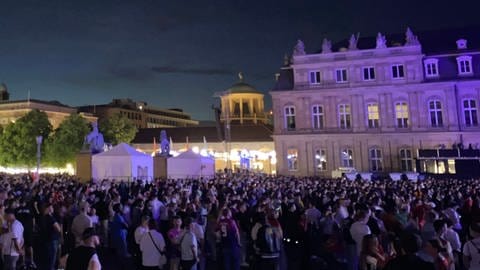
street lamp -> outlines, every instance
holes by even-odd
[[[36,177],[36,181],[40,180],[39,179],[40,162],[41,158],[41,146],[43,139],[43,138],[41,135],[36,137],[37,149],[37,164]]]

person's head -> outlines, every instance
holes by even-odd
[[[446,249],[441,243],[439,239],[432,239],[427,241],[425,246],[425,250],[427,254],[434,258],[436,258],[439,252],[445,252],[446,250]]]
[[[79,210],[83,213],[87,214],[89,211],[90,210],[90,206],[88,202],[81,202],[79,206]]]
[[[370,216],[370,214],[369,210],[359,210],[356,215],[355,220],[366,224],[367,223]]]
[[[193,230],[194,220],[194,219],[190,217],[186,217],[188,218],[185,218],[184,228],[187,230]]]
[[[439,236],[443,236],[445,233],[447,229],[447,228],[445,220],[441,219],[442,220],[435,220],[433,223],[434,228],[437,235]]]
[[[177,228],[180,228],[182,224],[182,221],[181,217],[178,216],[174,216],[172,220],[173,226]]]
[[[121,214],[122,212],[122,207],[120,203],[115,203],[117,204],[114,204],[112,208],[115,213],[117,214]]]
[[[5,211],[5,217],[8,222],[12,222],[16,220],[15,214],[15,210],[12,208],[7,208]]]
[[[148,224],[149,231],[150,230],[155,230],[157,229],[157,225],[154,219],[149,219],[147,224]]]
[[[414,254],[419,251],[422,244],[422,240],[421,239],[417,234],[411,233],[404,233],[400,238],[400,246],[402,250],[405,254]]]
[[[101,243],[100,242],[99,238],[94,228],[92,227],[88,227],[90,228],[86,228],[82,234],[82,239],[85,245],[93,247],[97,246]]]
[[[480,238],[480,223],[472,223],[469,228],[469,231],[472,238]]]
[[[44,206],[43,214],[46,215],[50,215],[54,213],[54,209],[52,204],[50,203],[46,203]]]
[[[377,251],[374,250],[378,247],[378,240],[376,236],[372,234],[368,234],[363,237],[362,244],[362,251],[360,251],[364,254],[373,254]]]
[[[142,215],[141,221],[141,225],[145,227],[148,225],[150,220],[151,220],[150,216],[146,215],[144,215],[143,217]]]
[[[232,214],[230,210],[231,209],[225,208],[222,211],[222,216],[223,218],[227,218],[228,219],[232,217]]]

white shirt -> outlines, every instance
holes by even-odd
[[[139,246],[140,244],[140,242],[144,235],[144,234],[148,232],[148,230],[144,227],[142,226],[138,226],[135,231],[134,233],[134,237],[135,241]]]
[[[140,249],[142,252],[142,262],[143,266],[147,266],[151,267],[160,266],[161,268],[160,261],[160,257],[161,255],[155,246],[156,245],[161,251],[165,251],[165,242],[163,237],[160,233],[155,230],[151,230],[150,232],[146,232],[143,236],[140,241]],[[155,245],[154,242],[152,242],[155,241]]]
[[[476,247],[480,248],[480,238],[476,238],[466,243],[465,244],[463,248],[463,255],[471,258],[469,270],[480,270],[480,254],[472,243],[473,242],[475,243]]]
[[[317,208],[313,207],[308,209],[305,211],[306,221],[307,219],[307,224],[312,224],[313,222],[315,226],[318,226],[320,222],[321,217],[321,213]]]
[[[16,220],[11,224],[9,232],[5,233],[2,237],[2,255],[18,256],[20,255],[15,247],[15,245],[13,242],[16,238],[21,248],[23,245],[23,235],[24,229],[22,223],[17,220]]]
[[[158,220],[160,216],[160,209],[163,204],[164,203],[160,202],[157,198],[154,198],[151,202],[152,211],[151,209],[153,219],[156,220]]]
[[[453,251],[456,251],[461,252],[461,244],[458,233],[453,230],[454,229],[448,228],[447,229],[444,235],[444,239],[448,241],[450,244]]]
[[[357,255],[360,255],[361,250],[362,246],[363,237],[371,233],[370,228],[365,224],[359,221],[355,221],[351,226],[350,229],[350,233],[352,237],[356,244],[357,251]]]
[[[180,244],[181,248],[181,260],[187,261],[196,259],[195,258],[195,254],[193,254],[192,249],[192,245],[194,250],[197,250],[198,246],[197,240],[193,232],[188,231],[180,238],[181,240]]]

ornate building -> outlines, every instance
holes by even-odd
[[[468,33],[456,32],[451,40],[437,32],[426,33],[418,38],[408,28],[405,36],[393,35],[386,37],[379,33],[376,38],[359,38],[353,34],[348,41],[343,41],[332,47],[331,42],[325,39],[322,45],[322,52],[307,54],[303,42],[299,41],[295,47],[292,58],[281,68],[276,85],[271,92],[273,100],[275,149],[277,154],[277,169],[279,174],[331,176],[335,172],[354,170],[361,172],[404,172],[417,170],[440,172],[455,172],[455,162],[447,159],[443,162],[424,163],[416,162],[419,149],[435,149],[456,147],[475,148],[480,141],[480,131],[478,117],[478,103],[480,96],[480,50],[471,49],[465,37]]]
[[[82,106],[77,109],[82,112],[86,112],[94,114],[100,119],[111,116],[115,114],[120,114],[125,116],[133,122],[137,128],[181,127],[194,126],[199,124],[197,120],[192,120],[190,115],[179,109],[163,109],[148,105],[146,102],[137,102],[130,99],[114,99],[111,103],[107,104]]]

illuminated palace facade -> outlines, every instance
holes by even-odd
[[[478,110],[480,94],[480,50],[471,49],[466,36],[458,32],[446,43],[447,37],[432,33],[419,34],[419,39],[408,29],[405,35],[384,36],[379,33],[377,37],[361,39],[356,36],[332,46],[329,40],[324,39],[321,52],[308,54],[302,41],[298,41],[291,58],[287,60],[277,76],[277,83],[272,91],[274,123],[274,139],[277,156],[277,169],[279,174],[305,176],[317,175],[329,177],[343,171],[355,170],[359,172],[408,172],[417,170],[418,149],[450,149],[454,147],[477,148],[480,141]],[[455,166],[449,162],[431,165],[436,172],[454,172]]]

